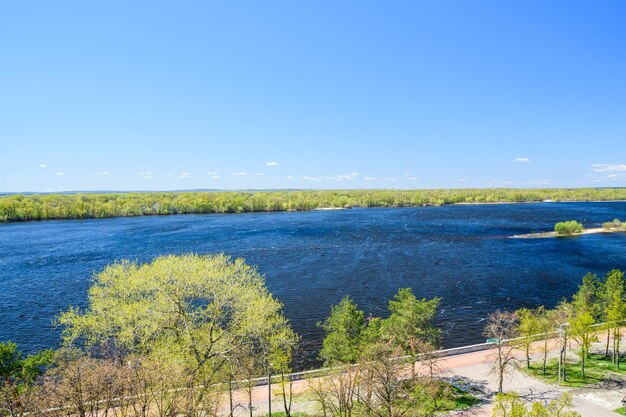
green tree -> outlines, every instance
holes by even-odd
[[[398,291],[393,300],[389,302],[390,317],[383,321],[381,329],[384,338],[400,348],[404,354],[411,355],[414,372],[416,356],[420,353],[420,347],[425,345],[434,346],[438,344],[441,332],[434,325],[434,321],[440,301],[439,298],[429,299],[417,299],[410,288],[403,288]]]
[[[364,314],[350,298],[347,296],[342,299],[338,305],[332,307],[330,315],[326,318],[324,322],[319,324],[324,330],[326,334],[322,346],[320,353],[320,358],[324,361],[325,365],[356,363],[360,355],[360,351],[362,346],[362,336],[365,329],[365,319]]]
[[[581,233],[583,230],[583,225],[577,221],[571,220],[573,221],[568,221],[556,223],[554,229],[557,234],[562,235],[571,235],[577,233]]]
[[[589,354],[589,350],[593,341],[597,339],[595,335],[595,326],[594,328],[595,321],[591,313],[587,311],[576,311],[575,309],[574,315],[570,323],[570,328],[571,336],[580,346],[581,367],[582,377],[585,378],[585,368],[586,360]]]
[[[622,324],[626,318],[626,305],[625,301],[626,293],[625,289],[626,283],[623,272],[618,270],[613,270],[607,274],[605,284],[606,312],[607,324],[611,327],[613,335],[613,361],[619,369],[620,363],[620,350],[621,330]]]
[[[541,402],[533,402],[531,409],[528,415],[530,417],[581,417],[578,412],[571,410],[573,406],[571,393],[565,392],[559,397],[551,401],[546,405]]]
[[[20,417],[29,412],[34,411],[31,407],[32,400],[31,396],[36,388],[34,385],[36,378],[41,375],[45,369],[50,363],[52,355],[52,350],[47,350],[31,355],[25,356],[19,351],[16,344],[12,342],[0,343],[0,416]]]
[[[324,339],[320,355],[326,366],[349,364],[355,364],[360,359],[362,350],[364,346],[364,336],[366,332],[366,327],[364,314],[350,298],[345,296],[337,306],[332,307],[329,317],[320,325],[325,331],[326,335]],[[322,405],[323,409],[328,411],[332,415],[338,417],[351,417],[355,402],[356,391],[359,381],[359,370],[353,366],[349,366],[345,372],[339,370],[324,382],[324,386],[316,391],[318,400]]]
[[[71,309],[59,316],[58,321],[63,327],[63,336],[66,344],[83,346],[88,350],[96,346],[115,346],[117,351],[184,363],[190,376],[188,386],[197,404],[204,403],[208,392],[193,387],[201,386],[209,390],[212,383],[225,380],[231,376],[233,365],[242,351],[253,351],[269,359],[291,356],[285,350],[296,344],[297,339],[281,312],[282,306],[266,289],[263,277],[241,259],[232,260],[223,254],[202,256],[190,254],[181,256],[164,256],[142,265],[125,261],[107,267],[94,277],[94,282],[89,291],[89,304],[86,310]]]
[[[493,417],[580,417],[580,414],[572,410],[572,397],[570,393],[563,393],[560,397],[550,401],[547,405],[540,401],[533,402],[529,411],[523,401],[516,392],[505,394],[500,393],[496,395],[493,405]]]
[[[553,333],[557,327],[555,312],[551,310],[546,310],[544,306],[540,306],[534,311],[536,332],[542,336],[540,336],[542,343],[541,350],[543,354],[542,367],[543,374],[545,375],[547,370],[547,358],[549,350],[549,342],[553,335]]]
[[[538,326],[538,318],[532,310],[525,308],[516,310],[515,314],[518,319],[517,331],[521,339],[519,343],[520,346],[524,351],[526,358],[526,365],[529,370],[531,365],[530,366],[531,356],[530,358],[532,344],[535,342],[537,333],[539,333]]]
[[[600,315],[601,283],[596,274],[589,273],[584,276],[577,292],[574,294],[572,303],[575,311],[578,312],[589,312],[596,321]]]

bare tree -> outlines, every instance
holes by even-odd
[[[509,312],[497,311],[490,315],[483,334],[494,341],[496,348],[494,354],[489,356],[492,363],[492,371],[498,376],[498,392],[502,393],[504,379],[518,364],[518,360],[513,353],[518,347],[514,344],[506,343],[505,340],[513,338],[517,335],[517,318],[515,314]]]
[[[45,398],[45,407],[52,409],[51,414],[60,416],[99,417],[107,417],[117,403],[118,399],[124,395],[120,381],[120,369],[112,360],[96,359],[84,356],[77,356],[73,353],[62,352],[55,366],[45,375],[43,385],[43,398]]]
[[[368,415],[376,417],[402,417],[406,415],[417,416],[422,414],[419,405],[423,398],[418,389],[419,381],[418,377],[406,374],[406,363],[395,359],[403,353],[398,347],[394,348],[387,344],[378,343],[367,348],[362,362],[363,372],[363,379],[362,383],[364,390],[359,390],[359,400],[364,407]]]

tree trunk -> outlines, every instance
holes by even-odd
[[[581,349],[582,363],[582,376],[584,380],[585,378],[585,362],[586,354],[584,349],[585,348]]]
[[[605,357],[608,358],[609,354],[610,335],[610,328],[611,327],[607,328],[607,333],[606,348]]]
[[[618,334],[616,335],[617,337],[616,358],[617,365],[618,371],[620,368],[620,349],[621,333],[619,327],[618,330]]]

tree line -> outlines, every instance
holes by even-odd
[[[542,352],[541,371],[543,375],[547,373],[549,342],[555,339],[559,345],[559,361],[558,380],[568,382],[568,368],[566,358],[569,341],[574,341],[579,346],[578,363],[583,381],[586,377],[586,367],[592,343],[597,342],[599,333],[605,332],[606,338],[602,358],[619,370],[622,366],[620,345],[626,316],[626,282],[623,271],[613,269],[601,278],[591,272],[584,276],[578,290],[570,300],[565,299],[552,309],[548,309],[543,306],[533,309],[523,308],[513,312],[498,311],[490,316],[484,334],[495,342],[497,349],[492,361],[499,380],[499,392],[503,392],[503,382],[505,375],[518,366],[514,351],[520,349],[525,352],[525,369],[531,369],[531,353],[533,345],[539,343]],[[501,343],[502,339],[518,339],[509,343]]]
[[[232,192],[223,191],[207,192],[157,192],[46,194],[15,194],[0,196],[0,222],[58,219],[77,219],[203,213],[232,213],[288,211],[302,211],[320,208],[377,207],[405,207],[467,203],[477,203],[563,201],[603,201],[626,200],[626,188],[578,188],[574,189],[451,189],[429,190],[303,190]]]

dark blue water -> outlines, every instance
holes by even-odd
[[[445,345],[450,347],[483,341],[481,333],[485,316],[499,308],[514,309],[522,306],[553,305],[576,290],[582,276],[590,271],[602,273],[614,268],[626,268],[626,234],[596,235],[555,239],[508,239],[511,235],[551,229],[556,221],[577,219],[592,227],[614,218],[626,218],[626,203],[561,203],[438,207],[225,215],[194,215],[71,221],[32,222],[0,225],[0,339],[17,341],[25,351],[58,346],[60,332],[51,325],[56,314],[72,305],[84,306],[91,275],[113,261],[125,258],[145,262],[161,254],[224,252],[235,257],[243,257],[266,275],[268,289],[284,304],[284,311],[303,340],[302,366],[310,366],[320,344],[321,331],[315,326],[343,296],[349,294],[367,314],[385,315],[388,300],[400,287],[411,287],[419,297],[442,297],[439,323],[445,333]]]

